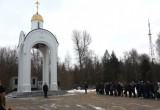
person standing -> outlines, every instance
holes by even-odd
[[[99,83],[96,83],[96,93],[99,94]]]
[[[109,95],[109,83],[107,83],[109,82],[105,83],[105,91],[106,95]]]
[[[48,98],[47,91],[48,93],[48,85],[46,83],[43,85],[44,97],[47,98]]]
[[[88,85],[86,81],[84,86],[85,90],[85,94],[87,94]]]
[[[6,106],[5,108],[6,105],[5,94],[5,89],[0,83],[0,110],[6,110]]]

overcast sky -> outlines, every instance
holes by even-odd
[[[75,55],[73,50],[72,31],[77,30],[81,31],[85,30],[91,35],[92,41],[90,48],[100,57],[102,57],[106,49],[111,53],[112,50],[114,50],[118,58],[122,57],[124,52],[130,50],[134,48],[140,53],[149,53],[149,48],[148,25],[148,19],[150,20],[151,26],[152,38],[154,45],[157,38],[157,35],[160,31],[160,0],[39,0],[40,4],[39,8],[39,12],[42,16],[44,21],[44,28],[52,32],[56,36],[59,43],[58,51],[58,55],[62,61],[68,52],[71,56]],[[31,29],[31,20],[32,16],[36,13],[36,8],[35,4],[36,0],[0,0],[0,46],[14,46],[18,45],[18,41],[20,32],[22,30],[27,34]]]

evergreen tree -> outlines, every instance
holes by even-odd
[[[111,79],[109,80],[113,81],[117,81],[118,77],[118,75],[120,72],[120,67],[118,59],[115,54],[114,51],[112,51],[109,65],[110,69],[110,71]]]
[[[104,82],[105,81],[110,81],[110,77],[111,78],[109,74],[109,65],[110,55],[108,51],[109,50],[106,50],[102,59],[103,69]]]
[[[145,54],[142,54],[140,57],[140,70],[139,79],[143,81],[152,80],[150,79],[151,77],[151,72],[150,74],[151,71],[149,59],[149,56]]]

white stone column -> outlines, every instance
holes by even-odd
[[[20,63],[21,64],[23,65],[20,66],[22,70],[21,72],[23,72],[18,74],[24,74],[19,76],[21,77],[18,78],[20,78],[19,83],[19,90],[17,91],[22,92],[31,92],[31,54],[29,49],[26,51],[22,51],[23,57],[23,58]]]
[[[21,44],[18,46],[20,46],[18,52],[18,89],[17,87],[18,91],[17,89],[18,92],[23,92],[23,73],[22,75],[23,71],[22,73],[23,67],[23,60],[22,62],[23,54],[23,48]]]
[[[57,79],[57,53],[56,48],[55,50],[51,50],[51,83],[50,87],[52,87],[49,89],[54,90],[58,90]]]
[[[43,85],[46,83],[49,87],[49,51],[48,47],[44,47],[46,48],[41,49],[43,56]]]

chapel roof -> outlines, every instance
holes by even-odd
[[[35,20],[42,21],[43,21],[43,19],[41,15],[39,13],[38,15],[38,11],[37,13],[33,15],[31,21]]]

